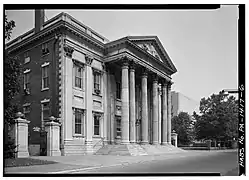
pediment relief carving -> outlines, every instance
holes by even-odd
[[[163,62],[158,53],[156,50],[156,49],[153,45],[152,43],[141,43],[137,44],[137,45],[152,55],[162,62]]]

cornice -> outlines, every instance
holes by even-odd
[[[18,41],[18,38],[24,38],[25,34],[29,33],[30,32],[35,30],[33,29],[31,30],[18,37],[5,45],[6,46],[10,46],[12,47],[6,47],[6,51],[7,50],[10,52],[16,51],[26,45],[31,43],[48,35],[61,28],[66,28],[64,29],[70,32],[71,32],[84,39],[88,42],[94,45],[102,50],[104,50],[104,43],[103,43],[92,37],[88,34],[79,28],[73,25],[66,21],[62,18],[55,23],[52,24],[52,25],[45,28],[41,31],[37,33],[35,33],[31,36],[26,39],[22,40],[14,45],[11,45],[12,42],[15,43],[15,41]],[[49,24],[47,23],[45,22],[45,24]]]
[[[163,71],[153,66],[144,60],[133,55],[126,51],[127,52],[123,52],[119,54],[111,56],[112,57],[106,57],[104,60],[104,62],[113,62],[122,61],[124,57],[125,57],[131,61],[131,60],[134,61],[135,64],[138,64],[142,66],[146,69],[150,71],[155,72],[160,76],[165,78],[168,81],[172,80],[170,79],[172,78]]]

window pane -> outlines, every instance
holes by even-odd
[[[83,115],[82,111],[81,111],[77,109],[75,111],[75,133],[78,134],[83,134],[82,130],[83,122]]]

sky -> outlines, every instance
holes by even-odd
[[[237,50],[238,44],[238,10],[236,5],[223,5],[220,9],[212,10],[132,10],[100,10],[96,11],[92,10],[45,10],[46,21],[63,11],[69,14],[81,22],[94,30],[103,36],[112,41],[128,35],[157,35],[171,59],[178,72],[172,75],[172,79],[174,83],[172,86],[172,91],[177,91],[198,102],[204,97],[206,98],[215,92],[215,94],[224,89],[237,89],[238,85],[238,54]],[[26,32],[34,27],[34,10],[17,10],[13,11],[6,11],[9,20],[15,20],[16,26],[13,31],[11,40]]]

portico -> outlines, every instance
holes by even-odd
[[[170,78],[161,75],[157,73],[157,70],[151,69],[143,65],[135,59],[125,55],[120,58],[116,61],[108,63],[108,76],[115,81],[121,80],[121,99],[119,100],[114,98],[117,105],[121,101],[121,114],[117,113],[119,106],[115,105],[110,107],[116,107],[114,120],[120,115],[121,121],[121,144],[137,143],[142,144],[165,145],[170,145],[171,143],[170,137],[171,131],[171,123],[170,94],[172,82]],[[109,141],[115,144],[119,142],[115,141],[117,135],[115,127],[114,132],[110,134],[113,141]],[[112,127],[116,126],[115,121],[113,121],[114,125]]]

